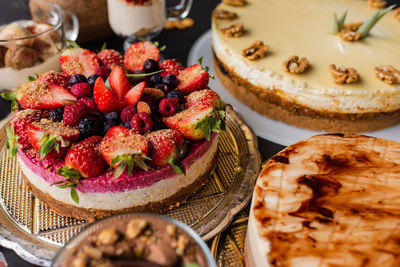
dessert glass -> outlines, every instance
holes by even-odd
[[[157,36],[162,30],[166,20],[177,20],[185,18],[188,14],[192,5],[193,0],[181,0],[178,5],[170,7],[166,7],[166,0],[108,0],[108,17],[111,28],[116,34],[125,39],[124,46],[125,51],[130,45],[130,44],[141,40],[150,40]]]
[[[188,237],[192,239],[201,250],[205,258],[207,267],[216,267],[216,264],[208,247],[206,244],[197,233],[185,224],[170,217],[152,213],[139,213],[131,212],[133,213],[128,213],[116,215],[98,221],[88,226],[77,235],[66,243],[66,244],[63,248],[59,250],[57,254],[53,260],[51,266],[56,267],[61,267],[66,260],[78,245],[87,238],[94,232],[105,227],[110,225],[114,221],[138,219],[148,219],[158,221],[161,223],[170,224],[174,225],[181,230],[186,233]]]
[[[59,60],[60,52],[66,45],[65,39],[76,40],[79,30],[79,24],[78,20],[74,14],[70,12],[62,10],[58,5],[42,0],[14,0],[12,1],[3,1],[0,10],[0,89],[13,89],[27,81],[27,76],[35,76],[51,70],[59,70]],[[11,48],[13,53],[6,54]]]

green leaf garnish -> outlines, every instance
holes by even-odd
[[[158,51],[162,52],[166,50],[166,45],[164,45],[158,49],[160,50]]]
[[[70,191],[71,197],[78,205],[79,203],[79,196],[75,188],[76,187],[71,187]]]
[[[1,93],[1,97],[6,100],[12,100],[16,99],[16,95],[15,91],[11,90],[6,90]]]
[[[181,267],[200,267],[200,265],[196,263],[187,263],[189,264],[185,264]]]
[[[207,73],[208,73],[209,77],[213,79],[215,78],[214,75],[209,74],[209,67],[207,66],[203,67],[202,62],[203,64],[203,56],[201,56],[198,60],[199,63],[202,69]]]
[[[66,166],[64,166],[57,169],[57,174],[61,175],[62,176],[67,177],[67,179],[52,183],[51,186],[55,184],[58,188],[63,189],[70,188],[70,193],[72,200],[78,204],[79,204],[79,197],[78,193],[75,188],[79,183],[82,178],[82,177],[78,171],[74,169],[70,168]]]
[[[338,14],[334,13],[333,23],[332,28],[333,26],[332,32],[333,34],[337,34],[339,32],[343,29],[343,27],[347,14],[348,10],[346,9],[345,11],[339,19],[338,20],[337,15]]]
[[[68,167],[66,166],[61,167],[63,168],[58,168],[57,171],[58,174],[65,177],[69,178],[73,180],[79,181],[82,177],[80,173],[76,170]]]
[[[396,6],[397,5],[392,5],[383,10],[378,10],[369,18],[363,23],[357,31],[358,32],[362,34],[362,38],[366,37],[378,21],[390,11],[394,9]]]
[[[18,138],[19,138],[15,133],[14,127],[12,126],[7,126],[6,131],[7,139],[6,143],[6,147],[10,152],[8,157],[10,158],[14,157],[17,153],[18,145]]]
[[[186,175],[186,172],[184,167],[179,160],[178,161],[176,157],[171,157],[168,162],[169,165],[172,166],[175,172],[175,173],[182,174]]]
[[[101,51],[105,50],[107,46],[107,44],[108,43],[104,42],[101,48]]]
[[[39,141],[38,143],[40,143],[40,147],[38,152],[40,160],[43,160],[54,148],[58,154],[59,152],[59,143],[56,141],[61,139],[59,138],[61,137],[57,137],[50,135],[44,135]]]
[[[148,170],[148,166],[144,162],[143,160],[150,160],[152,159],[143,154],[135,154],[131,155],[121,155],[117,156],[111,160],[110,165],[111,169],[115,164],[119,164],[115,167],[114,172],[114,179],[116,179],[121,176],[124,172],[126,170],[128,176],[132,173],[134,166],[135,165],[140,168],[146,171]]]
[[[70,47],[77,48],[81,48],[77,43],[71,40],[66,39],[68,40],[65,41],[69,44]]]
[[[159,73],[160,73],[164,70],[161,70],[157,71],[151,73],[137,74],[126,74],[127,77],[138,78],[140,78],[153,75]]]

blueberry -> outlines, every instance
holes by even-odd
[[[163,77],[159,74],[155,74],[150,77],[150,82],[154,85],[161,84],[163,79]]]
[[[119,114],[116,112],[111,112],[104,115],[105,120],[108,120],[106,121],[110,120],[118,122],[119,120]]]
[[[59,122],[63,120],[63,116],[64,110],[63,108],[59,108],[57,109],[53,109],[49,111],[49,119],[55,122]]]
[[[128,121],[121,123],[121,127],[122,126],[126,128],[131,129],[131,125],[129,121]]]
[[[164,84],[158,84],[154,86],[154,88],[159,89],[165,92],[168,92],[168,86]]]
[[[80,132],[80,136],[84,138],[92,136],[99,133],[101,129],[101,124],[99,120],[90,117],[86,117],[81,120],[78,125],[78,128]]]
[[[92,75],[88,77],[87,81],[92,89],[93,89],[97,78],[100,76],[97,75]]]
[[[159,70],[159,66],[158,62],[153,59],[150,58],[146,60],[143,65],[143,70],[147,72],[148,73],[154,72],[158,70]]]
[[[175,75],[171,74],[169,74],[163,77],[163,84],[167,85],[170,90],[171,90],[177,87],[178,85],[178,80]]]
[[[166,97],[170,99],[175,98],[177,98],[179,104],[183,104],[184,102],[184,98],[183,94],[176,90],[174,90],[169,92],[168,92],[166,96]]]
[[[81,83],[86,83],[87,81],[86,77],[82,74],[76,74],[72,76],[69,81],[70,86],[73,86],[74,84]]]
[[[112,120],[108,120],[104,122],[103,126],[103,130],[102,134],[105,135],[106,135],[109,130],[113,127],[118,125],[118,122]]]

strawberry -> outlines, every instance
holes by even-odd
[[[112,90],[113,92],[117,97],[120,101],[123,101],[125,96],[129,90],[130,86],[129,81],[124,71],[120,66],[115,66],[117,67],[114,67],[110,74],[109,78],[109,82]]]
[[[139,83],[130,89],[127,93],[124,98],[124,101],[125,105],[129,106],[133,106],[137,104],[141,97],[145,88],[145,82],[140,82],[142,83]]]
[[[165,76],[169,74],[171,74],[177,76],[178,76],[179,72],[180,71],[184,69],[183,65],[175,60],[173,59],[168,59],[160,62],[159,65],[160,69],[164,71],[159,74],[164,77]]]
[[[114,111],[117,112],[121,111],[124,107],[116,97],[110,89],[108,89],[103,80],[100,76],[96,81],[95,83],[93,95],[94,95],[94,99],[100,111],[104,114],[109,113]]]
[[[212,132],[218,132],[223,124],[224,113],[216,111],[211,107],[198,106],[188,109],[184,110],[172,116],[162,118],[162,120],[168,128],[176,130],[180,133],[186,138],[193,140],[201,140],[205,138],[209,140]]]
[[[118,178],[126,170],[129,176],[136,165],[147,172],[147,166],[144,162],[145,159],[151,159],[147,156],[149,152],[148,141],[144,136],[137,134],[130,130],[122,126],[115,126],[109,130],[100,145],[101,152],[103,157],[110,166],[115,169],[114,174],[114,178]]]
[[[124,57],[125,68],[131,72],[137,71],[143,69],[143,65],[146,60],[150,58],[156,60],[154,61],[159,61],[160,57],[160,52],[158,48],[152,43],[148,41],[133,43],[127,50]]]
[[[27,130],[28,126],[34,122],[41,121],[39,120],[48,116],[47,112],[42,111],[38,110],[26,109],[27,110],[22,110],[15,114],[10,121],[8,126],[6,130],[7,137],[6,146],[10,151],[10,157],[16,155],[18,146],[19,146],[25,149],[28,149],[32,147],[28,139],[27,134]]]
[[[99,61],[96,54],[86,49],[76,47],[72,47],[66,49],[62,52],[59,60],[61,68],[67,75],[72,76],[76,74],[82,74],[88,77],[92,75],[95,71],[98,66],[99,68]]]
[[[105,49],[98,53],[97,56],[101,63],[105,66],[109,68],[113,68],[116,65],[120,66],[124,66],[124,61],[123,57],[118,51],[111,49]]]
[[[72,128],[67,126],[62,123],[58,122],[54,122],[47,119],[42,119],[38,122],[34,122],[28,126],[27,132],[27,136],[30,143],[33,147],[38,153],[41,160],[42,160],[46,157],[51,158],[55,158],[64,156],[67,152],[70,145],[78,139],[79,135],[79,130],[76,128]]]
[[[206,70],[204,70],[200,64],[195,64],[191,66],[190,66],[179,72],[178,76],[177,77],[180,82],[180,83],[177,88],[177,90],[186,95],[191,93],[195,91],[201,90],[206,88],[208,84],[209,80],[209,75]]]
[[[69,77],[65,74],[60,72],[50,71],[48,72],[46,72],[39,76],[38,80],[44,82],[45,82],[48,84],[54,84],[62,87],[66,89],[69,89]]]
[[[147,140],[149,141],[150,149],[150,156],[152,159],[152,164],[156,166],[164,166],[169,164],[174,168],[175,172],[181,174],[185,173],[184,165],[180,164],[179,160],[182,156],[184,152],[184,141],[183,137],[180,133],[175,130],[169,129],[164,129],[162,130],[155,131],[146,135]]]
[[[93,177],[99,175],[104,172],[106,164],[103,158],[99,148],[101,142],[103,138],[100,136],[92,136],[88,138],[81,141],[70,148],[65,157],[65,166],[58,169],[58,173],[63,176],[71,178],[74,177]]]
[[[186,108],[190,108],[198,106],[212,107],[221,110],[223,109],[224,105],[221,99],[217,93],[209,89],[203,89],[205,90],[196,91],[186,96],[185,101],[186,99],[185,106]]]
[[[60,86],[52,84],[48,84],[44,82],[40,81],[31,81],[24,84],[18,87],[13,95],[14,98],[17,99],[21,106],[25,109],[54,109],[62,107],[66,105],[74,103],[77,101],[76,97],[69,92],[64,88]]]

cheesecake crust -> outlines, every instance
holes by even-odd
[[[184,188],[183,188],[168,198],[157,202],[151,202],[146,205],[137,206],[133,206],[129,208],[114,210],[88,209],[64,203],[53,198],[50,194],[42,192],[41,190],[34,186],[24,174],[22,176],[27,184],[31,189],[34,196],[49,206],[52,211],[61,216],[72,217],[81,220],[85,220],[92,222],[98,219],[115,214],[133,211],[150,211],[158,213],[169,210],[185,202],[187,198],[200,189],[208,180],[216,166],[218,156],[218,152],[217,150],[206,170],[195,182]],[[133,195],[135,190],[132,190]]]
[[[236,73],[219,60],[214,51],[213,63],[216,74],[224,86],[234,97],[260,114],[275,120],[279,120],[286,123],[302,128],[319,131],[347,133],[360,132],[369,132],[389,127],[394,125],[400,123],[400,109],[392,112],[368,113],[337,113],[317,111],[293,102],[290,102],[281,98],[278,93],[278,87],[272,90],[268,90],[253,85],[247,80],[242,78]]]

